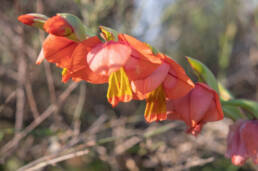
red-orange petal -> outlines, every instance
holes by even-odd
[[[107,76],[114,72],[118,70],[125,65],[129,58],[132,51],[130,47],[124,43],[122,42],[109,41],[109,42],[102,43],[93,48],[87,55],[87,61],[90,69],[94,72],[98,73],[98,74]]]
[[[64,77],[63,81],[66,81],[71,78],[74,80],[84,80],[91,83],[95,84],[99,84],[106,83],[108,80],[108,76],[99,75],[99,74],[92,71],[89,67],[87,62],[86,61],[86,57],[89,51],[101,42],[96,35],[87,39],[77,45],[72,54],[70,62],[68,66],[66,67],[68,71],[67,75],[65,76]]]
[[[186,74],[183,68],[173,60],[168,57],[164,55],[163,60],[170,65],[170,69],[166,78],[163,84],[164,89],[166,94],[166,97],[169,99],[176,99],[184,96],[190,91],[194,88],[194,84],[191,80]]]
[[[73,29],[72,27],[63,17],[59,16],[55,16],[50,18],[45,22],[44,26],[44,30],[49,33],[57,36],[66,36],[70,35],[73,31]]]
[[[74,50],[78,44],[77,42],[70,40],[64,37],[60,37],[49,34],[48,36],[43,43],[43,53],[45,58],[48,62],[55,63],[58,67],[65,68],[69,67],[71,62],[71,57]]]
[[[169,67],[170,66],[166,63],[162,63],[157,69],[144,79],[136,80],[131,81],[132,91],[138,94],[140,93],[141,94],[144,96],[148,93],[154,90],[160,86],[166,77],[168,73]]]
[[[29,15],[30,14],[26,14],[24,15],[20,15],[18,18],[18,20],[22,23],[26,25],[30,25],[31,26],[34,22],[35,16]]]
[[[162,60],[154,54],[153,53],[150,47],[145,43],[140,41],[133,37],[126,34],[119,34],[118,37],[120,41],[126,42],[133,48],[143,55],[143,56],[147,58],[147,60],[153,63],[160,64],[162,63]]]
[[[119,40],[127,44],[132,47],[132,51],[131,56],[124,67],[125,70],[130,80],[137,80],[142,79],[146,77],[151,74],[154,70],[156,70],[158,66],[162,63],[162,61],[159,57],[154,54],[153,54],[151,49],[147,44],[142,42],[131,36],[124,34],[119,34],[118,39],[119,37]]]

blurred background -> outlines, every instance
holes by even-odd
[[[186,126],[181,122],[172,122],[168,121],[148,124],[144,121],[144,111],[145,103],[141,101],[119,104],[116,108],[112,108],[107,102],[106,97],[107,85],[93,85],[83,82],[76,83],[70,82],[63,84],[61,80],[61,70],[54,65],[46,62],[40,65],[34,64],[46,34],[34,28],[25,26],[17,21],[18,16],[25,13],[42,13],[48,16],[53,16],[57,13],[66,12],[76,15],[94,32],[100,24],[134,36],[143,41],[147,42],[172,57],[184,66],[194,81],[195,79],[183,56],[190,56],[198,59],[205,63],[214,73],[217,77],[236,97],[258,100],[258,0],[127,0],[1,0],[0,11],[0,147],[0,170],[16,170],[27,164],[22,170],[28,169],[53,171],[70,170],[76,171],[87,170],[175,170],[212,171],[258,170],[250,161],[241,167],[233,166],[228,158],[224,157],[226,149],[226,138],[229,126],[232,122],[228,119],[219,122],[207,124],[197,138],[185,133]]]

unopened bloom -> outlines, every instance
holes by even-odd
[[[258,120],[238,120],[237,122],[230,126],[230,130],[228,135],[227,144],[228,142],[226,156],[230,158],[231,158],[233,164],[239,166],[243,165],[248,158],[251,158],[255,164],[258,164],[258,131],[257,133],[258,127]]]
[[[27,14],[21,15],[18,17],[18,20],[22,23],[26,25],[37,27],[43,29],[44,22],[48,19],[47,17],[41,14],[31,13]]]
[[[44,25],[44,27],[45,31],[51,34],[58,36],[68,36],[73,33],[73,29],[71,25],[62,17],[57,15],[57,16],[52,17],[47,20]]]
[[[195,83],[195,88],[191,90],[188,94],[181,98],[167,101],[167,105],[168,119],[175,120],[181,120],[185,122],[188,127],[189,127],[188,132],[194,134],[192,135],[197,135],[200,131],[203,125],[208,122],[217,121],[223,119],[223,113],[221,105],[218,94],[213,89],[209,88],[206,84],[202,83],[197,83],[196,85]]]

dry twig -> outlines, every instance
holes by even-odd
[[[35,171],[40,169],[49,165],[53,165],[59,162],[60,162],[73,158],[85,155],[89,153],[89,150],[86,149],[86,150],[77,151],[68,153],[67,154],[57,155],[52,155],[41,158],[18,169],[18,171]]]
[[[67,89],[59,96],[57,105],[55,105],[51,104],[43,113],[28,126],[22,131],[20,133],[16,134],[14,138],[8,142],[2,147],[0,151],[2,161],[6,156],[8,156],[9,155],[11,151],[13,151],[15,147],[19,144],[20,140],[24,138],[26,136],[41,123],[47,118],[61,106],[65,100],[70,94],[78,85],[78,83],[72,82]]]

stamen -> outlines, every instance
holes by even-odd
[[[107,94],[107,98],[110,104],[114,107],[120,102],[130,102],[128,101],[132,100],[133,96],[129,80],[123,68],[121,68],[121,69],[115,72],[111,73],[111,74],[109,77],[109,85]]]
[[[165,120],[167,119],[166,108],[165,92],[164,91],[162,86],[161,84],[158,88],[153,91],[149,93],[148,97],[146,100],[146,104],[145,113],[144,115],[147,122],[160,121]]]

